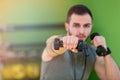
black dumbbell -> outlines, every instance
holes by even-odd
[[[59,50],[60,47],[63,47],[63,41],[59,40],[61,39],[55,38],[54,43],[54,48],[55,50]],[[84,46],[84,42],[81,40],[79,40],[78,43],[77,47],[75,48],[79,50],[77,51],[82,51],[82,50]]]

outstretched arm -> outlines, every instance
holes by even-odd
[[[59,36],[53,36],[47,40],[46,46],[42,54],[42,60],[45,61],[49,61],[53,59],[54,57],[59,55],[64,54],[64,53],[66,50],[70,50],[75,53],[79,52],[78,51],[76,48],[78,43],[78,38],[74,36],[61,36],[63,37]],[[55,50],[54,47],[54,42],[55,38],[58,38],[63,41],[63,47],[60,47],[59,50]]]

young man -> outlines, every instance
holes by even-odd
[[[85,42],[86,40],[89,36],[92,29],[92,21],[93,17],[90,10],[85,6],[83,5],[76,5],[72,7],[71,7],[69,11],[68,12],[67,19],[65,24],[65,28],[67,32],[68,33],[64,36],[59,36],[61,35],[55,36],[53,36],[47,40],[46,47],[43,52],[42,57],[42,65],[41,80],[87,80],[93,68],[94,68],[96,72],[100,79],[101,80],[120,80],[120,73],[118,68],[116,64],[110,55],[110,51],[109,53],[107,47],[105,40],[106,39],[102,36],[95,36],[91,42],[93,43],[94,47],[89,45],[86,43]],[[54,47],[54,41],[56,37],[62,41],[63,41],[63,47],[59,47],[61,48],[59,50],[55,50]],[[102,46],[106,51],[105,55],[102,55],[102,54],[98,56],[96,52],[96,50],[98,46]],[[77,45],[78,45],[80,40],[84,41],[84,45],[88,48],[83,49],[85,50],[80,51],[77,49]]]

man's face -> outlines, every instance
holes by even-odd
[[[91,31],[92,27],[92,20],[89,14],[80,15],[74,14],[72,14],[70,19],[69,23],[65,23],[65,27],[67,32],[67,34],[75,36],[79,38],[79,40],[81,40],[85,41],[88,37]]]

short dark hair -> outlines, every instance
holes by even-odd
[[[87,13],[91,16],[92,20],[93,18],[92,14],[89,8],[84,5],[80,4],[79,4],[77,5],[76,5],[70,8],[67,14],[67,17],[66,22],[68,22],[69,23],[71,15],[74,14],[83,15]]]

